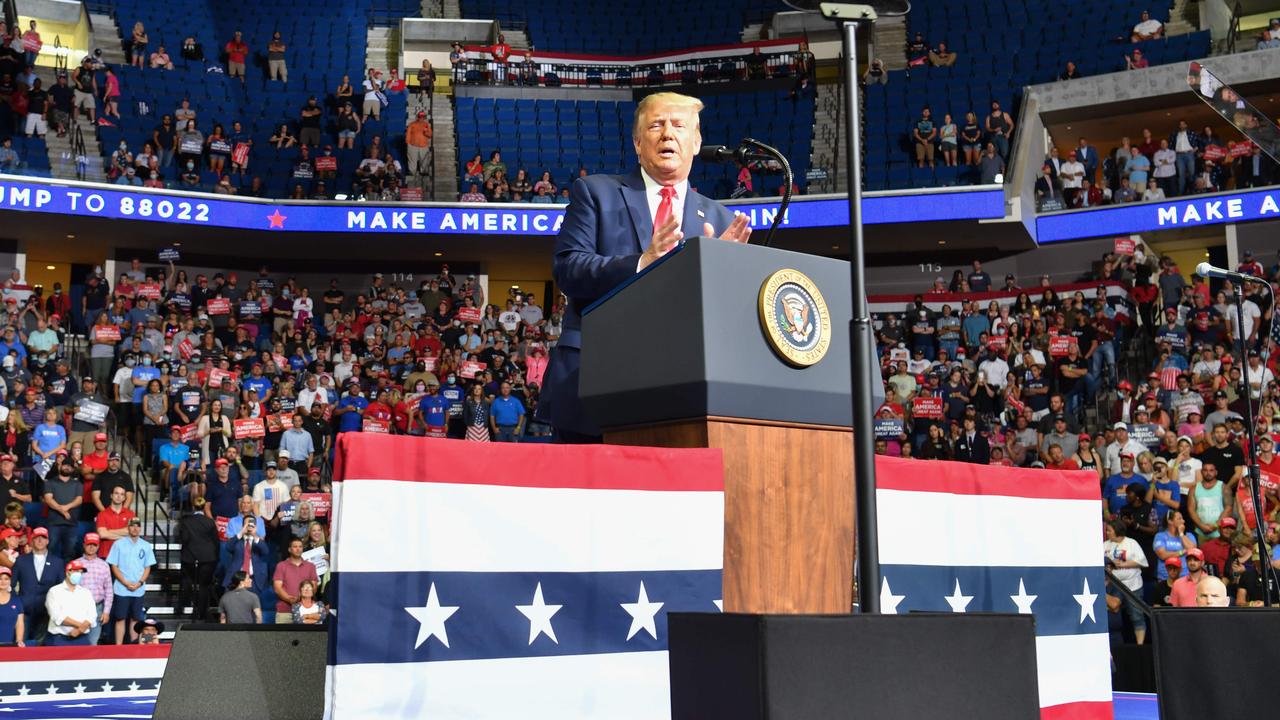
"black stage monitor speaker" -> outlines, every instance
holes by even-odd
[[[1156,682],[1161,720],[1202,720],[1206,718],[1275,717],[1275,710],[1269,701],[1265,707],[1259,703],[1274,695],[1275,681],[1273,674],[1280,663],[1280,609],[1246,608],[1180,608],[1154,610],[1151,636],[1154,643]]]
[[[155,706],[154,720],[228,720],[232,719],[313,720],[323,717],[327,635],[324,626],[195,624],[183,626],[176,633]]]
[[[925,717],[940,720],[1039,720],[1039,709],[1034,618],[1028,615],[965,614],[855,615],[823,616],[674,613],[669,616],[669,655],[673,720],[918,720]]]

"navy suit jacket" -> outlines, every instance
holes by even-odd
[[[953,460],[984,465],[989,463],[990,457],[990,448],[988,440],[980,433],[976,433],[971,445],[966,434],[962,434],[955,444],[953,454]]]
[[[40,579],[36,580],[35,556],[28,552],[17,559],[12,569],[14,582],[19,597],[22,601],[26,612],[30,614],[45,608],[45,598],[49,589],[65,580],[65,566],[61,559],[50,554],[46,555],[45,565]]]
[[[271,586],[271,579],[268,575],[268,561],[270,554],[270,546],[264,541],[260,540],[253,545],[251,553],[252,581],[252,588],[255,593],[260,595],[266,588]],[[224,585],[229,587],[234,573],[242,569],[244,558],[244,542],[233,538],[224,542],[230,549],[230,559],[228,563]]]
[[[1076,148],[1077,158],[1084,167],[1085,173],[1085,177],[1092,182],[1096,182],[1096,174],[1099,164],[1099,154],[1095,147],[1086,145],[1086,146]]]
[[[640,169],[624,176],[596,175],[577,179],[570,189],[570,202],[555,245],[553,275],[560,289],[570,299],[563,320],[561,337],[550,359],[539,404],[539,417],[549,422],[559,431],[592,436],[600,434],[600,429],[583,412],[578,396],[579,351],[582,347],[581,310],[636,273],[640,257],[651,241],[653,226]],[[690,190],[685,197],[681,229],[686,239],[703,235],[705,222],[711,224],[716,236],[725,232],[735,215],[716,201]]]

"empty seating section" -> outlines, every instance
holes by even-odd
[[[311,0],[300,4],[291,0],[172,0],[162,3],[145,0],[113,0],[117,24],[127,38],[136,20],[144,23],[150,41],[148,53],[163,44],[176,65],[174,71],[115,67],[121,78],[121,118],[116,127],[98,128],[103,152],[109,155],[123,137],[133,153],[139,152],[163,114],[171,114],[186,97],[198,114],[198,129],[207,136],[217,122],[230,134],[233,122],[240,121],[253,140],[248,177],[262,176],[268,196],[285,197],[293,187],[291,176],[298,149],[276,151],[267,140],[285,122],[296,136],[299,111],[311,96],[327,106],[344,73],[356,87],[355,108],[360,111],[360,85],[364,72],[367,25],[372,13],[381,17],[416,15],[419,11],[418,0]],[[330,193],[347,191],[363,150],[375,136],[402,162],[406,96],[389,94],[390,106],[383,109],[381,121],[371,120],[356,139],[356,150],[340,152],[338,177],[327,189]],[[218,72],[208,72],[210,67],[226,68],[223,48],[237,29],[250,49],[246,83]],[[267,80],[265,47],[277,29],[285,43],[289,83]],[[191,35],[202,45],[206,61],[186,61],[180,55],[182,40]],[[326,115],[321,146],[337,143],[332,111]],[[211,187],[218,179],[206,172],[201,184]],[[169,167],[165,179],[173,183],[180,171]]]
[[[635,152],[630,138],[635,102],[471,98],[457,97],[456,110],[460,165],[464,165],[478,152],[486,161],[493,150],[500,150],[512,176],[522,167],[535,179],[548,170],[559,187],[572,180],[583,166],[591,173],[628,173],[635,165]],[[734,145],[747,135],[776,146],[790,158],[797,181],[802,187],[810,153],[814,111],[812,99],[793,103],[786,95],[762,92],[703,96],[706,106],[701,117],[704,142]],[[705,194],[725,198],[732,192],[738,172],[736,167],[695,163],[691,183]],[[772,194],[781,183],[781,175],[755,177],[756,194]]]
[[[867,188],[874,190],[976,183],[977,169],[944,167],[939,156],[937,169],[916,167],[909,133],[925,104],[931,107],[935,123],[941,124],[943,113],[951,113],[957,125],[963,125],[965,112],[973,111],[981,121],[995,99],[1015,118],[1023,86],[1056,80],[1069,60],[1086,76],[1125,70],[1124,56],[1138,46],[1153,66],[1204,57],[1210,52],[1208,31],[1131,44],[1129,36],[1144,9],[1161,22],[1169,21],[1169,9],[1138,0],[1119,0],[1107,3],[1062,3],[1049,0],[992,0],[976,3],[957,3],[950,0],[914,0],[908,20],[908,37],[921,32],[929,48],[943,41],[959,56],[953,67],[919,67],[890,73],[887,85],[870,84],[865,95]]]
[[[627,56],[661,51],[740,42],[742,28],[747,24],[760,22],[787,7],[776,0],[705,0],[693,3],[682,0],[656,0],[644,3],[603,4],[593,0],[548,0],[534,4],[518,0],[462,0],[463,17],[526,22],[530,43],[543,50]]]

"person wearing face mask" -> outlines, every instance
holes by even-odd
[[[465,390],[457,384],[457,375],[453,372],[449,372],[445,379],[445,383],[440,389],[440,395],[448,403],[447,414],[447,437],[461,439],[465,437],[466,429],[463,418]]]
[[[199,187],[201,180],[199,172],[197,171],[195,162],[191,160],[186,160],[183,171],[180,177],[181,185],[187,188],[195,188]]]
[[[49,589],[46,599],[48,622],[45,644],[51,646],[90,645],[91,630],[98,624],[98,615],[92,592],[81,585],[86,569],[80,560],[72,560],[65,565],[65,580]]]

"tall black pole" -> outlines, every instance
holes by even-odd
[[[1249,367],[1245,341],[1243,334],[1242,282],[1232,282],[1237,313],[1237,344],[1244,381],[1248,454],[1246,470],[1246,477],[1241,480],[1248,484],[1248,491],[1254,507],[1255,525],[1255,534],[1259,549],[1262,573],[1264,606],[1271,607],[1271,589],[1274,572],[1270,565],[1270,558],[1265,541],[1265,528],[1260,488],[1260,467],[1257,461],[1257,435],[1253,407],[1252,391],[1248,375]],[[1264,389],[1260,386],[1259,392],[1260,398]]]
[[[851,343],[853,458],[853,471],[855,487],[856,557],[855,564],[860,612],[880,614],[880,568],[879,563],[871,374],[879,369],[868,366],[873,354],[872,326],[866,295],[863,225],[861,215],[861,182],[860,111],[857,54],[857,30],[862,21],[845,20],[840,23],[843,39],[846,126],[846,167],[848,186],[852,318],[850,327]]]

